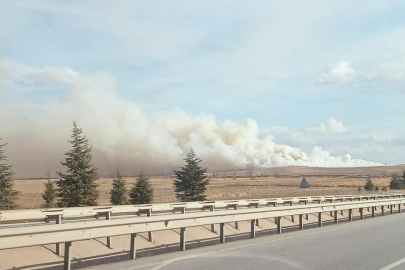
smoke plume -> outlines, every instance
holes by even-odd
[[[60,163],[64,153],[68,150],[72,121],[75,120],[85,133],[93,148],[94,162],[98,168],[100,176],[111,176],[117,167],[125,175],[134,175],[142,171],[148,174],[163,174],[182,165],[184,156],[192,147],[210,171],[245,169],[248,163],[254,163],[256,167],[265,167],[295,165],[318,166],[332,167],[337,166],[366,166],[378,164],[358,159],[352,159],[350,155],[342,157],[331,156],[329,152],[315,146],[310,154],[293,147],[275,143],[270,134],[266,135],[262,134],[255,120],[248,118],[242,124],[228,120],[219,121],[212,115],[191,116],[181,109],[146,114],[136,103],[120,98],[116,92],[116,82],[113,76],[107,73],[84,75],[76,73],[69,69],[66,73],[68,77],[63,76],[63,70],[51,70],[55,75],[48,81],[49,69],[21,77],[17,82],[25,87],[31,84],[37,87],[38,85],[63,84],[68,86],[69,94],[59,102],[34,103],[29,100],[20,100],[6,103],[0,99],[0,139],[8,144],[5,149],[9,162],[13,164],[16,177],[25,177],[26,173],[31,177],[44,176],[48,170],[53,176],[56,170],[62,169]]]

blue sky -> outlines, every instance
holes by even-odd
[[[401,1],[264,1],[36,1],[0,1],[0,81],[0,105],[40,107],[54,106],[72,98],[72,75],[89,76],[96,74],[109,74],[114,82],[114,96],[122,101],[136,104],[145,115],[154,115],[181,109],[189,116],[214,115],[218,123],[227,120],[242,123],[248,118],[255,119],[260,129],[260,134],[271,135],[275,143],[288,145],[307,151],[318,145],[338,156],[349,154],[357,158],[378,162],[396,164],[405,162],[405,118],[401,116],[405,94],[405,3]],[[345,132],[327,131],[309,135],[307,127],[320,127],[331,118],[343,123]],[[12,130],[14,115],[2,120]],[[19,112],[17,117],[24,118],[24,113],[33,114],[28,112]],[[11,136],[5,131],[4,138]]]

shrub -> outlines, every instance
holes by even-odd
[[[375,187],[370,177],[367,179],[365,186],[364,185],[364,189],[367,191],[372,191],[374,188]]]

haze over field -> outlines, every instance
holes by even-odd
[[[251,162],[257,167],[287,166],[292,165],[329,167],[362,166],[405,163],[405,119],[399,115],[405,99],[405,55],[402,49],[405,35],[404,5],[400,3],[383,4],[379,1],[370,1],[367,6],[347,1],[332,3],[323,1],[249,4],[230,1],[214,1],[209,4],[190,4],[186,1],[156,5],[148,2],[118,5],[93,1],[58,3],[54,1],[38,1],[33,4],[22,1],[0,1],[0,139],[10,144],[4,149],[18,177],[43,175],[61,168],[60,163],[69,146],[71,123],[75,119],[93,145],[94,161],[101,175],[111,176],[117,167],[125,174],[138,174],[142,169],[145,173],[162,174],[181,165],[185,155],[192,146],[211,171],[243,169]]]

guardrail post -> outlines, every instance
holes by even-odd
[[[382,217],[383,215],[384,217],[384,206],[381,206]]]
[[[353,210],[351,209],[349,209],[349,221],[352,221],[353,219]]]
[[[360,219],[363,219],[363,208],[359,208],[360,215]]]
[[[256,225],[259,226],[259,219],[256,219]],[[259,208],[259,203],[256,203],[255,206],[255,208]]]
[[[251,220],[251,238],[255,238],[255,220]]]
[[[393,205],[388,206],[390,207],[390,214],[393,214]]]
[[[213,232],[214,234],[215,230],[215,224],[211,224],[211,232]],[[212,211],[213,212],[215,208],[215,206],[213,205],[210,206],[210,211]]]
[[[401,204],[398,204],[398,213],[401,213]]]
[[[370,208],[372,208],[372,217],[375,217],[375,207],[374,206]]]
[[[309,220],[309,217],[307,213],[306,216],[306,220]],[[308,201],[306,199],[304,203],[305,203],[306,206],[308,203]]]
[[[153,242],[153,235],[151,231],[149,231],[148,234],[148,240],[151,242]],[[152,209],[147,209],[147,216],[150,217],[152,216]]]
[[[186,249],[186,228],[181,228],[180,231],[180,251],[185,251]]]
[[[336,225],[338,222],[338,211],[334,211],[334,221]]]
[[[238,225],[238,221],[236,221],[235,224],[235,229],[239,230],[237,229],[239,229]],[[238,210],[238,206],[236,203],[234,206],[234,210]]]
[[[220,223],[220,243],[225,243],[225,234],[224,229],[225,223]]]
[[[322,227],[322,212],[319,212],[318,215],[318,226],[321,227]]]
[[[130,236],[130,259],[135,259],[136,257],[136,241],[137,235],[136,233],[132,233]]]
[[[107,238],[107,247],[111,249],[112,247],[112,240],[110,236],[108,237]],[[106,220],[110,220],[111,218],[111,212],[106,212]]]
[[[294,216],[295,215],[291,215],[291,220],[294,224],[295,223]],[[291,206],[293,206],[293,202],[291,200],[290,205]]]
[[[303,216],[301,213],[299,216],[299,224],[300,230],[303,230],[304,229],[303,222]]]
[[[65,243],[64,258],[64,270],[71,270],[71,254],[72,242],[67,242]]]
[[[281,234],[281,217],[277,217],[277,233],[280,234]]]
[[[61,255],[61,243],[57,243],[56,246],[56,255],[60,257],[61,257],[62,253]],[[62,217],[60,216],[62,215],[57,215],[56,218],[56,224],[61,224]]]

